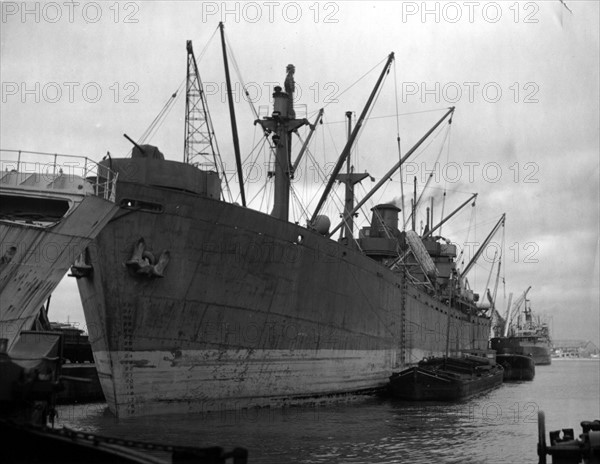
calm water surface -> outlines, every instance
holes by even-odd
[[[506,383],[496,390],[460,403],[413,403],[366,397],[327,405],[208,413],[193,415],[178,415],[129,419],[117,421],[102,403],[60,407],[58,425],[109,436],[190,446],[222,446],[226,451],[238,446],[248,449],[250,463],[483,463],[537,463],[537,411],[545,411],[547,431],[570,427],[579,435],[581,420],[600,419],[600,362],[596,360],[553,360],[552,366],[538,366],[534,381]]]

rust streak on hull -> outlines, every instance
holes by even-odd
[[[94,196],[86,196],[72,213],[54,226],[43,228],[0,221],[0,241],[2,252],[12,249],[16,252],[9,262],[0,264],[0,338],[7,338],[9,347],[13,344],[21,330],[30,329],[45,301],[65,275],[70,266],[98,234],[118,209],[113,203]]]

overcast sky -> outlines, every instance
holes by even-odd
[[[482,242],[502,213],[506,213],[504,271],[505,284],[498,289],[498,305],[504,309],[509,292],[518,297],[529,285],[532,308],[550,318],[554,339],[589,338],[599,345],[599,54],[599,4],[595,1],[555,1],[538,2],[114,2],[2,3],[1,44],[1,148],[85,155],[99,161],[108,150],[113,157],[126,155],[131,145],[122,137],[123,132],[138,140],[172,94],[181,86],[186,74],[186,39],[193,41],[224,162],[231,175],[234,163],[217,26],[222,19],[240,76],[232,69],[241,142],[247,174],[254,177],[247,195],[256,209],[268,210],[260,188],[265,186],[268,156],[253,148],[261,141],[249,106],[240,93],[239,78],[247,84],[252,102],[264,116],[274,84],[283,84],[286,64],[296,65],[296,114],[313,119],[319,108],[325,107],[325,123],[317,129],[310,151],[321,167],[336,160],[345,143],[344,112],[351,111],[359,115],[390,51],[396,58],[354,152],[353,164],[378,180],[398,159],[397,133],[404,153],[452,106],[457,106],[451,130],[440,129],[428,146],[405,164],[404,193],[410,193],[415,175],[420,193],[431,170],[435,174],[425,194],[418,222],[424,221],[424,209],[433,196],[436,222],[441,218],[442,194],[446,190],[446,214],[474,193],[479,194],[475,211],[466,207],[442,232],[457,244]],[[170,160],[183,159],[184,92],[180,92],[172,110],[150,142],[157,145]],[[51,320],[85,322],[73,278],[64,280],[52,299]],[[302,163],[294,188],[306,208],[319,186],[314,168]],[[363,222],[369,206],[401,197],[400,178],[398,173],[358,217]],[[484,291],[494,247],[468,277],[476,292]],[[357,191],[359,197],[374,184],[367,180]],[[332,202],[327,210],[334,223],[338,216]],[[305,222],[296,206],[294,220]]]

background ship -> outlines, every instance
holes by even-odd
[[[306,227],[288,220],[291,169],[290,138],[293,131],[309,121],[296,118],[290,103],[292,95],[275,87],[273,115],[258,121],[272,140],[275,148],[275,201],[271,215],[245,207],[242,187],[242,206],[222,200],[221,181],[216,171],[199,169],[186,153],[186,162],[167,161],[156,147],[135,144],[131,158],[111,159],[102,163],[118,173],[116,201],[121,211],[101,230],[88,254],[94,272],[77,280],[101,384],[110,409],[118,416],[217,410],[311,401],[333,395],[370,392],[386,387],[391,372],[429,356],[450,352],[486,348],[491,320],[476,308],[477,296],[467,287],[466,274],[456,270],[456,245],[433,235],[433,214],[423,237],[413,230],[401,231],[398,226],[398,208],[390,203],[373,207],[371,223],[354,238],[351,218],[366,198],[354,206],[352,187],[357,180],[349,167],[345,175],[339,173],[394,55],[388,59],[376,85],[341,154],[322,199],[336,180],[347,182],[344,234],[340,240],[332,240],[328,218],[318,213],[323,199]],[[190,86],[199,85],[195,60],[188,42],[188,107],[203,107],[205,121],[209,121],[204,99],[189,103]],[[454,111],[452,107],[402,160],[406,159]]]
[[[531,356],[536,365],[547,365],[551,364],[552,343],[550,336],[548,324],[541,322],[540,316],[534,316],[531,309],[527,295],[531,287],[529,287],[518,300],[517,300],[502,322],[503,326],[501,336],[493,337],[490,341],[490,347],[495,350],[500,354],[514,354]]]
[[[13,345],[21,331],[33,329],[40,314],[40,310],[67,271],[118,209],[114,203],[114,184],[116,177],[107,175],[106,168],[84,157],[9,150],[1,150],[0,175],[0,338],[7,339],[7,349]]]

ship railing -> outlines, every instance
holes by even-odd
[[[84,195],[92,194],[110,201],[114,202],[116,194],[116,183],[118,174],[107,166],[100,164],[88,157],[73,155],[32,151],[0,149],[0,186],[17,186],[27,182],[28,178],[35,175],[44,182],[47,189],[63,189],[71,183],[73,187],[78,178],[84,179],[88,188],[78,194]],[[11,173],[20,173],[12,176]]]

